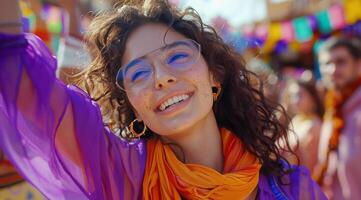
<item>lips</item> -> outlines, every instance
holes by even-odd
[[[188,100],[193,94],[193,92],[181,92],[177,93],[174,93],[170,95],[168,95],[162,98],[157,104],[155,111],[158,112],[162,112],[167,111],[167,109],[177,105],[184,101]]]

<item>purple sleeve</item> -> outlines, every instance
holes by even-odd
[[[327,200],[326,196],[316,182],[313,181],[308,170],[304,167],[291,166],[294,170],[289,174],[282,177],[282,180],[274,176],[269,176],[261,175],[260,177],[258,191],[259,195],[259,199],[264,200],[301,200],[305,199],[310,200]]]
[[[324,193],[316,182],[311,178],[310,173],[308,169],[302,166],[293,166],[294,171],[289,175],[288,176],[284,182],[286,184],[279,184],[282,186],[282,190],[290,197],[293,197],[293,199],[301,200],[305,199],[314,200],[327,200],[327,198]]]
[[[55,78],[56,61],[42,41],[32,34],[12,35],[0,34],[0,146],[24,177],[28,180],[49,199],[137,199],[141,197],[141,189],[146,156],[145,143],[141,140],[129,143],[120,139],[111,133],[103,124],[99,108],[86,94],[76,87],[68,87]]]
[[[291,194],[298,198],[299,199],[322,200],[327,200],[327,198],[324,193],[321,189],[319,185],[313,180],[312,179],[309,171],[306,167],[302,166],[298,166],[300,167],[296,167],[295,171],[290,175],[291,177],[291,183],[297,183],[295,184],[290,184],[292,185],[291,190]]]

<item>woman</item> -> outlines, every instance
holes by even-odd
[[[203,24],[194,10],[190,9],[182,13],[172,8],[164,1],[148,1],[143,4],[129,4],[111,12],[100,15],[94,19],[87,37],[93,58],[92,64],[84,73],[84,79],[81,83],[96,100],[97,104],[85,93],[73,86],[65,86],[54,78],[55,62],[41,41],[31,35],[1,35],[0,91],[4,102],[1,107],[0,121],[1,125],[0,144],[14,163],[32,183],[50,199],[254,199],[325,199],[317,185],[311,180],[307,170],[283,164],[276,141],[282,137],[286,137],[287,130],[276,120],[276,110],[267,103],[262,93],[249,84],[250,73],[246,71],[240,56],[220,39],[211,28]],[[121,130],[127,140],[119,138],[109,131]],[[2,31],[15,32],[20,30],[11,30],[2,25]],[[17,7],[9,0],[5,0],[10,5]],[[105,127],[100,112],[106,122]]]
[[[291,104],[292,110],[296,113],[292,120],[291,124],[291,128],[295,133],[295,137],[290,137],[290,144],[293,149],[297,148],[296,155],[298,156],[300,163],[308,168],[312,173],[312,171],[317,163],[318,148],[323,115],[324,109],[321,98],[320,98],[316,88],[315,82],[311,80],[308,81],[300,80],[291,84],[287,89],[289,94],[291,98]]]

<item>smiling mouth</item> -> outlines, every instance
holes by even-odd
[[[186,93],[188,94],[183,94],[174,96],[164,101],[161,105],[157,107],[157,111],[162,112],[166,111],[171,108],[185,101],[191,97],[193,93]]]

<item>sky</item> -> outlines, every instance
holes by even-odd
[[[217,16],[221,16],[227,19],[230,24],[234,27],[240,27],[241,25],[261,20],[265,18],[267,13],[266,8],[266,0],[180,0],[180,6],[183,7],[191,6],[199,13],[204,21],[209,23],[211,19]]]

